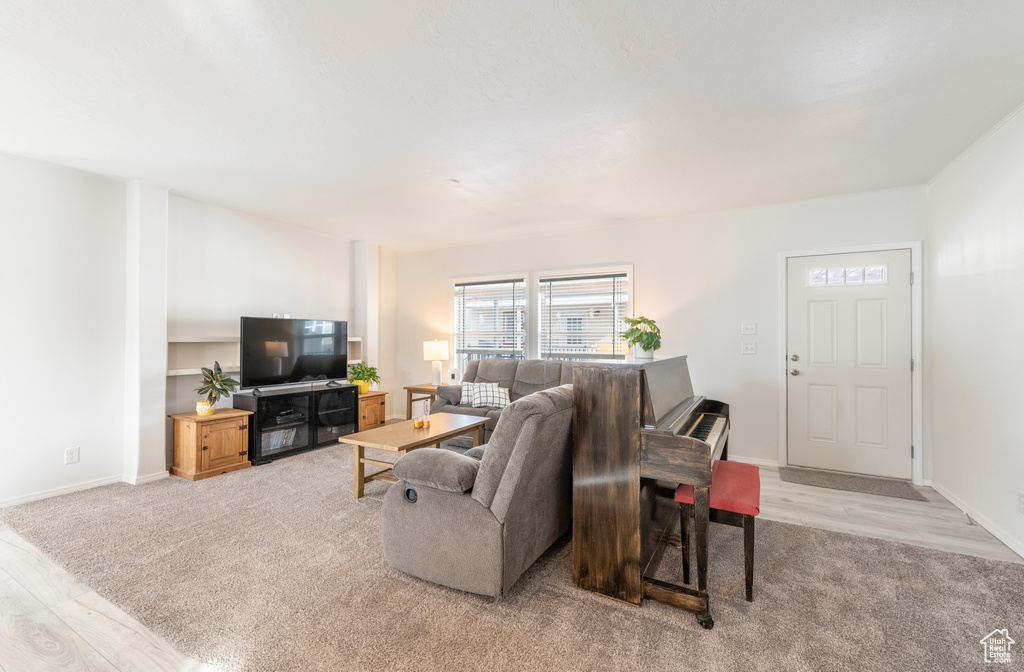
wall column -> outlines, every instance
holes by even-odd
[[[165,444],[167,351],[167,264],[168,242],[168,188],[131,179],[127,185],[125,352],[124,481],[136,484],[167,477]]]

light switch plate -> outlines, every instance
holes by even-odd
[[[755,335],[757,332],[757,322],[741,322],[741,335]]]
[[[741,354],[756,354],[756,341],[742,341],[741,344]]]

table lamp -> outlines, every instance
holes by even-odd
[[[431,384],[436,385],[441,385],[441,360],[447,360],[449,356],[448,347],[448,341],[440,341],[436,340],[430,341],[425,341],[423,348],[424,361],[432,361],[432,377]]]

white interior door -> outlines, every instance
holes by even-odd
[[[905,479],[912,478],[912,342],[911,263],[910,250],[885,251],[790,258],[787,263],[787,357],[788,449],[787,460],[790,465]]]

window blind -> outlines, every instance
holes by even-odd
[[[525,280],[521,278],[477,283],[456,283],[454,300],[456,356],[457,366],[464,371],[467,361],[489,357],[523,358],[525,353]]]
[[[623,321],[628,309],[628,278],[626,273],[540,279],[541,327],[540,357],[545,358],[575,360],[595,360],[624,359],[627,352],[625,342],[618,336],[626,328]]]

